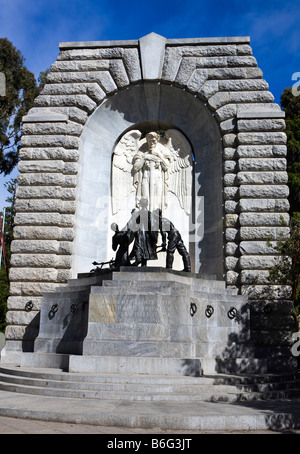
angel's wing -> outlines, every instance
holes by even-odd
[[[133,186],[132,169],[132,161],[139,148],[139,140],[141,136],[141,132],[137,130],[131,130],[123,136],[117,145],[114,151],[112,163],[112,179],[111,183],[112,203],[112,211],[115,215],[121,208],[123,199],[127,197],[131,192],[135,191],[135,187]]]
[[[165,134],[167,139],[167,145],[171,152],[172,162],[169,172],[169,186],[168,190],[175,194],[179,201],[180,205],[188,215],[191,211],[192,189],[192,172],[193,162],[191,145],[185,137],[180,131],[173,129],[168,129]]]

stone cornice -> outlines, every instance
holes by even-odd
[[[187,45],[216,44],[250,44],[250,36],[224,37],[216,37],[194,38],[171,39],[167,39],[155,33],[151,33],[145,36],[138,40],[125,40],[103,41],[90,41],[68,42],[60,42],[58,47],[62,50],[68,49],[81,48],[124,47],[137,47],[140,41],[147,37],[153,36],[160,37],[165,39],[166,45],[173,46]]]

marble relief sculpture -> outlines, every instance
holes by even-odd
[[[162,136],[156,132],[149,132],[142,139],[142,132],[138,130],[132,130],[123,135],[114,150],[112,166],[112,210],[114,215],[120,210],[123,201],[131,192],[135,192],[135,204],[139,209],[141,198],[146,198],[149,203],[149,211],[158,209],[162,210],[168,207],[168,192],[174,193],[185,213],[190,215],[191,205],[192,183],[192,151],[189,142],[179,130],[169,129]]]

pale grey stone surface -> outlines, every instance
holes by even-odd
[[[226,363],[226,357],[237,360],[236,367],[241,358],[252,351],[249,327],[249,311],[246,298],[226,289],[223,281],[201,278],[187,273],[173,272],[158,268],[137,269],[133,267],[119,272],[109,272],[104,275],[105,280],[99,275],[70,281],[68,286],[56,292],[44,294],[41,304],[41,317],[39,333],[34,343],[34,351],[40,359],[42,353],[79,354],[80,358],[70,364],[70,371],[80,371],[96,372],[100,367],[110,373],[126,373],[128,367],[136,373],[175,374],[188,374],[183,364],[190,363],[191,374],[196,372],[194,363],[198,362],[196,374],[213,372],[222,368],[220,361]],[[18,317],[14,320],[13,310],[10,314],[10,321],[20,325],[35,315],[25,312],[22,318]],[[226,345],[231,335],[235,337],[235,347],[227,352]],[[233,306],[237,312],[237,319],[229,317],[228,313]],[[56,302],[57,308],[54,313],[52,307]],[[196,308],[191,314],[191,304]]]
[[[140,47],[141,63],[143,78],[145,80],[159,80],[161,77],[164,58],[165,48],[166,39],[163,37],[154,33],[150,33],[152,34],[145,36],[139,40]]]
[[[242,240],[247,240],[251,239],[258,240],[262,239],[266,240],[270,238],[276,240],[282,240],[286,239],[289,235],[290,230],[289,227],[257,227],[240,227],[240,236]]]

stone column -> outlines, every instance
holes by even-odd
[[[240,283],[241,293],[248,295],[251,311],[251,331],[252,339],[257,347],[258,354],[273,358],[273,363],[276,370],[276,358],[280,364],[284,364],[280,355],[288,354],[290,334],[294,324],[290,286],[273,284],[269,279],[269,270],[275,264],[278,253],[276,249],[277,241],[287,238],[289,234],[289,204],[287,199],[289,191],[287,184],[286,161],[286,142],[284,112],[251,112],[237,113],[237,148],[238,166],[237,179],[239,187],[239,253],[238,266],[240,270]]]
[[[43,114],[30,114],[23,118],[23,133],[21,144],[17,194],[14,239],[11,246],[10,295],[8,303],[6,338],[10,341],[7,346],[25,350],[32,348],[31,340],[37,327],[41,300],[43,293],[52,291],[57,287],[65,284],[70,275],[75,205],[78,150],[78,138],[82,130],[82,125],[69,121],[66,115],[49,111]],[[26,326],[31,323],[30,331]],[[28,302],[32,303],[29,307]]]

